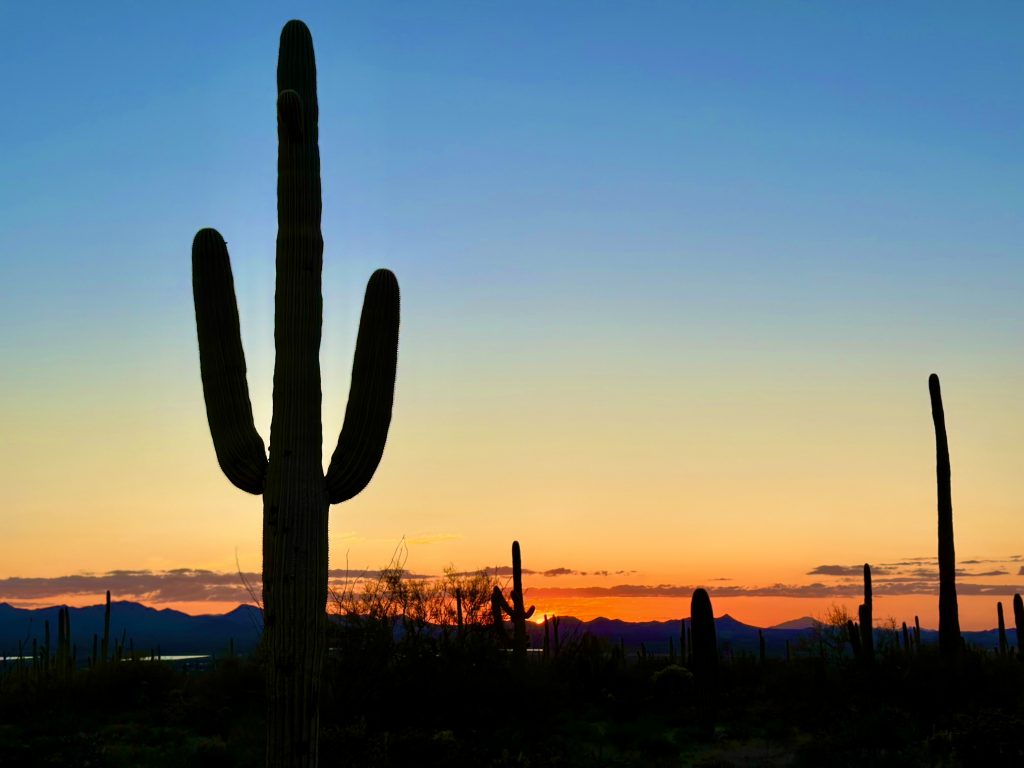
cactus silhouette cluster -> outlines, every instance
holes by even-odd
[[[379,269],[369,279],[361,315],[347,408],[338,443],[325,474],[322,468],[321,382],[319,357],[322,321],[321,277],[323,254],[316,70],[311,35],[302,21],[289,21],[282,30],[277,74],[278,164],[278,230],[276,260],[273,407],[268,456],[253,420],[230,263],[224,238],[214,229],[200,229],[192,244],[193,284],[202,381],[208,420],[218,462],[226,477],[241,490],[263,496],[263,565],[264,641],[269,659],[267,675],[268,721],[268,765],[311,766],[317,763],[319,685],[325,647],[329,506],[354,497],[369,483],[382,456],[392,412],[399,325],[399,289],[393,273]]]

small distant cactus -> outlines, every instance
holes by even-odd
[[[1007,638],[1002,601],[997,601],[998,638],[999,646],[999,654],[1003,656],[1007,655],[1009,650],[1009,646]]]
[[[762,665],[765,663],[766,655],[766,644],[764,635],[763,630],[759,628],[758,630],[759,650],[759,661]]]
[[[534,615],[535,606],[525,609],[524,594],[522,582],[522,571],[520,546],[518,541],[513,541],[512,550],[513,588],[510,594],[511,604],[505,599],[500,590],[496,589],[495,594],[499,599],[501,608],[510,618],[513,624],[513,654],[517,661],[522,662],[526,661],[528,639],[526,628],[526,622]]]
[[[105,600],[104,625],[101,650],[102,652],[101,663],[106,664],[109,660],[109,647],[110,629],[111,607],[111,593],[107,589]]]
[[[1018,656],[1024,658],[1024,601],[1019,594],[1014,594],[1013,603],[1015,627]]]
[[[859,608],[859,616],[861,636],[861,647],[864,660],[870,663],[874,658],[873,603],[870,565],[865,563],[863,567],[864,591],[864,602]]]
[[[936,441],[936,459],[938,526],[938,557],[940,586],[939,605],[939,643],[941,656],[948,661],[958,658],[963,644],[960,629],[955,581],[955,557],[951,494],[951,468],[939,378],[934,372],[929,378],[929,388]]]

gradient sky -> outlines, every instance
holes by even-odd
[[[7,3],[0,7],[6,120],[0,121],[0,485],[0,600],[95,602],[107,583],[157,604],[221,608],[237,596],[206,587],[201,574],[260,570],[261,503],[231,486],[217,468],[203,408],[191,293],[190,242],[197,228],[217,226],[230,245],[257,428],[268,436],[271,398],[276,171],[275,72],[279,28],[292,16],[310,24],[318,58],[324,207],[323,441],[329,457],[342,419],[362,291],[374,267],[390,266],[402,284],[403,313],[394,421],[384,461],[368,490],[331,512],[331,568],[380,568],[405,535],[413,572],[507,564],[511,539],[520,539],[538,610],[664,619],[688,613],[687,600],[665,590],[709,586],[717,611],[765,624],[859,601],[846,576],[814,569],[935,557],[934,445],[926,376],[941,375],[951,447],[957,557],[998,563],[966,567],[979,594],[961,599],[966,629],[994,625],[995,602],[1024,587],[1018,560],[1024,549],[1024,215],[1024,7],[1019,3],[586,3]],[[895,579],[874,615],[936,622],[936,593]],[[198,568],[200,591],[172,592],[119,582],[121,570],[178,581]],[[84,593],[57,578],[99,574]]]

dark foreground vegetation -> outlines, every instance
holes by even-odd
[[[878,632],[873,656],[855,655],[843,613],[837,610],[784,660],[747,653],[716,654],[711,678],[702,678],[699,612],[688,645],[685,628],[671,654],[657,655],[577,632],[560,638],[551,620],[546,637],[524,654],[514,651],[517,634],[512,624],[492,620],[493,581],[483,575],[449,577],[433,584],[409,581],[393,568],[374,583],[336,596],[322,687],[320,761],[325,766],[901,766],[1024,765],[1024,665],[1009,647],[999,651],[966,648],[951,665],[941,659],[937,645],[901,642],[899,633]],[[67,662],[8,661],[0,675],[0,766],[259,766],[265,763],[264,657],[259,653],[247,658],[227,656],[200,668],[169,662],[97,657],[77,668]]]

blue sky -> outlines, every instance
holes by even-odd
[[[269,423],[275,231],[275,71],[278,34],[287,18],[304,18],[313,32],[319,71],[325,250],[325,445],[339,423],[363,285],[376,266],[395,269],[403,287],[403,327],[391,483],[428,486],[416,502],[377,500],[416,515],[423,532],[466,537],[459,565],[491,534],[461,511],[491,503],[464,487],[466,474],[505,488],[523,472],[558,501],[568,520],[582,526],[597,502],[589,495],[574,508],[574,488],[611,475],[623,461],[637,475],[604,494],[612,505],[681,465],[688,480],[719,461],[754,462],[744,451],[777,440],[793,463],[774,474],[831,478],[834,469],[809,467],[829,439],[854,450],[870,444],[871,414],[895,432],[877,439],[901,456],[912,429],[895,419],[925,403],[927,373],[941,372],[947,393],[982,430],[963,450],[964,462],[1006,498],[997,515],[1009,516],[1019,454],[1006,452],[1022,424],[1024,188],[1024,6],[1017,2],[953,3],[186,3],[6,3],[0,12],[7,39],[0,53],[7,116],[0,127],[0,347],[12,523],[20,532],[11,552],[39,545],[23,521],[31,514],[50,541],[70,513],[46,513],[30,465],[74,463],[67,499],[96,496],[101,478],[136,472],[193,483],[191,471],[213,463],[204,429],[191,300],[189,246],[197,228],[217,226],[231,250],[258,427]],[[103,563],[104,567],[223,567],[215,545],[191,562]],[[389,552],[395,541],[355,505],[352,523]],[[801,551],[792,563],[863,561],[863,555]],[[520,498],[526,530],[551,518]],[[668,457],[677,433],[703,451]],[[976,556],[990,555],[991,538],[978,533]],[[626,455],[590,455],[604,441]],[[141,480],[130,506],[149,503]],[[892,543],[894,558],[914,549],[904,540]],[[110,492],[103,509],[130,504]],[[167,462],[187,444],[196,455]]]

